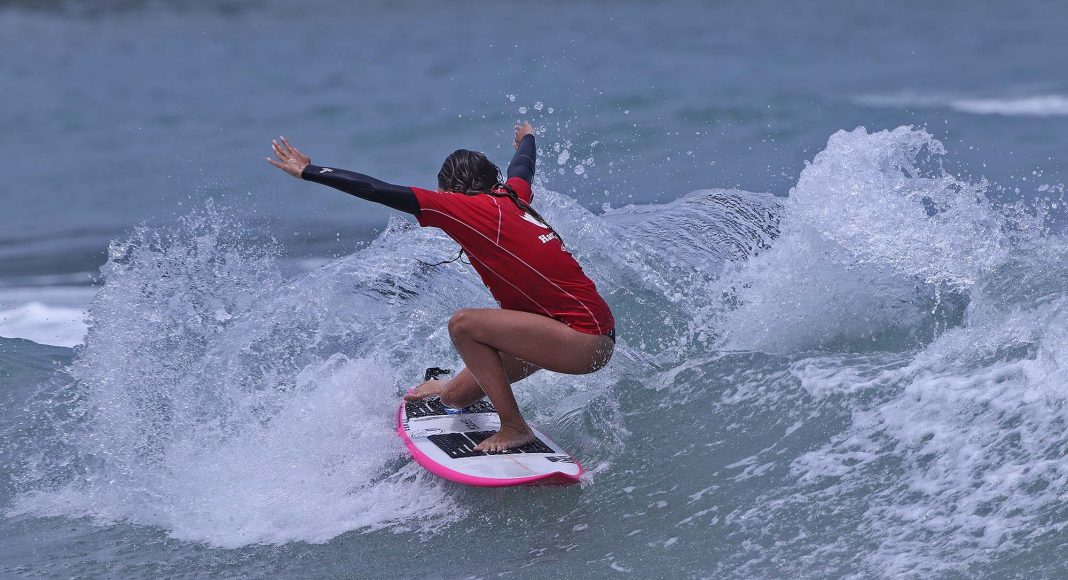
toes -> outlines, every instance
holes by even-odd
[[[498,434],[494,434],[474,447],[474,450],[489,454],[499,453],[503,453],[517,446],[521,446],[526,443],[516,440],[510,441],[500,441]]]
[[[485,440],[480,443],[474,448],[476,451],[480,451],[484,453],[494,453],[498,451],[497,446],[492,437]]]

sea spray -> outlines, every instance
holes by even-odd
[[[225,546],[293,540],[323,541],[349,529],[371,529],[399,523],[436,528],[463,512],[451,507],[441,487],[417,472],[392,470],[401,451],[395,437],[380,426],[393,409],[396,386],[381,344],[388,342],[372,317],[359,315],[374,300],[403,301],[407,290],[375,257],[394,235],[392,229],[367,251],[358,272],[344,272],[344,264],[335,263],[294,280],[283,281],[271,249],[242,240],[242,227],[211,203],[170,230],[138,229],[128,241],[113,244],[102,272],[105,283],[92,306],[92,327],[86,344],[70,370],[79,399],[77,417],[62,435],[71,441],[83,475],[48,496],[30,492],[15,510],[87,516],[161,526],[175,536]],[[420,316],[419,310],[378,309],[382,317]],[[393,345],[410,345],[402,331]],[[330,506],[332,518],[321,518],[324,506]]]
[[[774,406],[797,395],[812,415],[797,424],[810,428],[821,423],[817,413],[843,414],[823,426],[831,441],[787,461],[775,460],[774,447],[788,444],[786,439],[744,460],[782,478],[735,516],[762,522],[784,511],[795,513],[798,522],[825,517],[858,522],[834,532],[805,526],[784,553],[811,553],[804,567],[825,559],[842,564],[825,572],[881,575],[970,573],[995,554],[1053,541],[1066,519],[1060,496],[1068,481],[1065,390],[1067,345],[1062,330],[1068,322],[1068,243],[1042,226],[1042,207],[998,206],[987,199],[985,183],[963,182],[939,169],[943,146],[924,131],[900,127],[892,132],[840,131],[805,170],[785,205],[781,236],[770,250],[753,258],[721,281],[736,301],[721,317],[724,347],[786,354],[795,385],[780,393],[755,389],[760,405]],[[741,573],[765,572],[770,559],[781,570],[791,565],[775,556],[745,560]]]
[[[567,566],[713,577],[980,574],[993,562],[1032,553],[1055,554],[1064,539],[1064,374],[1068,244],[1042,226],[1041,211],[993,203],[986,183],[961,180],[941,170],[942,145],[921,129],[839,132],[805,170],[788,199],[734,190],[700,190],[664,205],[630,206],[595,215],[567,196],[538,189],[537,204],[606,295],[620,323],[618,349],[609,368],[588,377],[536,374],[515,389],[525,412],[591,466],[592,477],[579,489],[488,494],[443,484],[410,464],[389,428],[396,400],[426,366],[459,365],[444,329],[450,313],[463,306],[493,306],[488,294],[463,262],[429,268],[455,250],[446,237],[397,218],[368,248],[286,279],[269,253],[243,243],[238,226],[200,212],[201,228],[137,232],[105,268],[105,300],[93,308],[93,330],[71,369],[76,414],[55,426],[64,463],[81,467],[25,479],[11,514],[81,516],[153,526],[181,539],[250,550],[258,543],[323,542],[372,562],[383,545],[437,571],[441,554],[464,554],[471,571],[546,576]],[[499,540],[493,552],[470,551],[470,529]]]
[[[1005,220],[984,196],[986,184],[961,181],[941,170],[938,162],[945,148],[925,131],[901,127],[894,130],[869,133],[863,129],[833,134],[827,145],[803,171],[785,204],[781,238],[771,250],[753,258],[719,283],[734,304],[725,311],[719,325],[727,348],[751,348],[783,352],[804,348],[896,349],[928,340],[961,321],[969,290],[984,275],[1003,262],[1009,251]]]

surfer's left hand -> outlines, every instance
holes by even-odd
[[[290,145],[285,137],[280,137],[272,142],[272,148],[278,160],[268,157],[267,161],[276,167],[295,177],[300,178],[303,171],[310,163],[310,158],[294,147]]]

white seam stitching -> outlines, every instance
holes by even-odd
[[[501,209],[498,202],[496,198],[492,198],[498,210],[499,221],[498,222],[497,238],[496,243],[499,246],[502,223],[503,218]]]
[[[545,280],[578,303],[584,308],[594,321],[597,327],[599,333],[601,333],[601,326],[599,321],[586,304],[573,295],[556,284],[535,268],[517,256],[498,244],[495,245],[510,256],[526,266]],[[457,222],[465,226],[488,241],[492,241],[490,238],[470,225],[463,221],[442,211],[429,208],[425,208],[425,210],[440,214]]]

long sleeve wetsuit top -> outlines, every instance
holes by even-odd
[[[307,165],[301,178],[333,187],[352,195],[414,215],[422,226],[440,228],[461,246],[471,259],[471,263],[502,308],[539,314],[558,320],[579,331],[591,334],[607,334],[614,330],[615,321],[609,308],[581,267],[553,231],[505,195],[454,193],[393,185],[360,173],[325,166]],[[533,196],[531,187],[536,161],[535,137],[527,135],[522,140],[508,167],[506,183],[524,203],[530,204]]]

